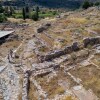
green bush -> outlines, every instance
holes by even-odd
[[[15,13],[17,14],[12,14],[13,19],[14,18],[15,18],[19,19],[17,18],[23,18],[22,14],[20,13]]]
[[[4,14],[0,14],[0,23],[1,23],[7,20],[6,16]]]
[[[2,5],[0,5],[0,13],[3,13],[4,11],[4,7],[3,9]]]
[[[86,9],[90,7],[91,6],[89,2],[90,1],[84,1],[83,5],[82,6],[83,9]]]
[[[32,18],[35,22],[36,21],[39,19],[39,7],[37,5],[35,13],[32,15]]]
[[[55,15],[58,13],[55,11],[52,12],[54,16]]]
[[[100,2],[96,2],[95,5],[95,6],[99,6],[100,4]]]
[[[35,22],[36,20],[37,22],[38,18],[36,14],[35,12],[32,16],[32,18]]]

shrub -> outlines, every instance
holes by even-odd
[[[39,7],[36,7],[36,11],[35,12],[32,16],[32,18],[35,22],[36,21],[39,19]]]
[[[54,16],[55,15],[58,13],[55,11],[52,12]]]
[[[4,7],[3,9],[2,5],[0,5],[0,13],[3,13],[4,11]]]
[[[92,2],[90,2],[90,7],[94,6],[94,3]]]
[[[89,2],[88,1],[84,1],[83,6],[82,4],[82,8],[86,9],[90,7],[91,6]]]
[[[36,20],[37,22],[38,18],[36,14],[35,12],[32,16],[32,18],[35,22]]]
[[[0,23],[6,21],[7,19],[5,15],[4,14],[0,14]]]
[[[100,4],[100,2],[96,2],[95,5],[95,6],[99,6]]]

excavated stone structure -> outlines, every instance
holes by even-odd
[[[32,72],[34,76],[43,76],[49,73],[58,68],[59,68],[59,64],[58,63],[50,62],[45,62],[37,64],[32,64]]]
[[[56,50],[48,53],[44,55],[41,55],[39,56],[40,62],[47,61],[51,60],[60,56],[74,52],[80,50],[80,47],[78,42],[74,42],[72,45],[68,46],[67,46],[61,50]],[[92,46],[100,43],[100,37],[99,36],[97,37],[91,38],[87,38],[83,40],[83,43],[84,47],[88,47],[86,46],[91,45]]]

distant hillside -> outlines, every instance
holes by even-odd
[[[65,8],[74,9],[79,8],[82,3],[84,0],[0,0],[3,1],[4,6],[5,5],[21,6],[25,6],[23,5],[28,4],[31,6],[36,5],[38,5],[51,8]],[[88,0],[91,1],[100,1],[98,0]]]
[[[36,3],[43,6],[50,7],[55,7],[53,8],[57,7],[56,8],[62,7],[60,8],[78,8],[80,6],[81,2],[80,1],[72,0],[35,0],[36,2],[34,3]]]

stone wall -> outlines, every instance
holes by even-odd
[[[29,82],[30,71],[27,71],[24,73],[23,84],[22,96],[22,100],[28,100],[28,96],[29,88],[30,83]]]
[[[55,69],[59,68],[59,64],[58,63],[50,62],[46,62],[45,60],[45,62],[37,64],[32,64],[32,68],[31,71],[33,72],[34,76],[43,76],[51,72]]]
[[[68,46],[67,46],[61,50],[56,50],[48,53],[44,55],[40,55],[39,59],[40,57],[39,61],[40,59],[40,62],[51,60],[60,56],[63,55],[70,53],[74,51],[80,50],[79,49],[79,47],[78,42],[74,42],[72,45]]]
[[[39,55],[39,58],[40,62],[52,60],[53,59],[61,56],[67,54],[77,51],[81,49],[78,42],[74,42],[72,45],[68,46],[67,46],[61,50],[56,50],[48,53],[44,55]],[[83,48],[88,46],[89,45],[94,46],[92,45],[100,44],[100,36],[92,38],[86,38],[84,39],[82,44],[83,46]]]

